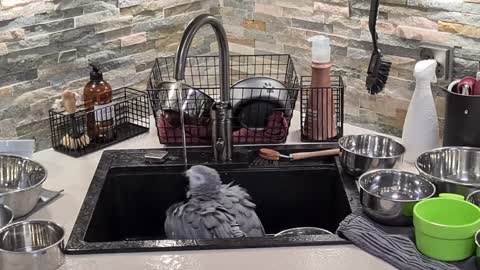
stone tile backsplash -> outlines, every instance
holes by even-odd
[[[214,13],[222,18],[229,36],[231,52],[242,54],[265,53],[287,53],[293,55],[298,73],[309,75],[310,51],[309,37],[320,34],[329,36],[332,43],[332,53],[336,71],[344,76],[347,87],[345,95],[346,121],[391,134],[400,135],[408,105],[414,89],[413,69],[421,42],[427,42],[455,46],[455,77],[472,76],[479,70],[480,52],[480,1],[473,0],[381,0],[378,28],[381,48],[393,65],[386,89],[379,96],[371,96],[365,91],[364,83],[371,50],[370,34],[368,30],[368,14],[371,2],[364,0],[124,0],[0,0],[0,138],[36,138],[39,150],[50,146],[48,110],[65,88],[81,91],[88,78],[88,63],[98,63],[104,71],[105,78],[115,87],[133,85],[143,90],[155,57],[174,54],[186,23],[200,13]],[[203,31],[195,42],[192,54],[203,54],[217,51],[211,31]],[[436,101],[441,123],[444,117],[444,96],[436,89]]]
[[[141,89],[145,89],[145,81],[156,57],[174,54],[185,25],[194,17],[203,13],[218,13],[218,0],[106,0],[102,1],[88,0],[0,0],[0,139],[11,138],[36,138],[38,149],[43,149],[50,146],[48,112],[55,99],[59,98],[60,93],[67,88],[81,92],[88,79],[89,74],[88,63],[97,63],[104,72],[104,76],[114,88],[130,85],[137,85]],[[209,53],[211,45],[213,32],[206,32],[195,41],[193,53]]]
[[[364,84],[371,51],[371,38],[368,28],[369,0],[230,0],[224,2],[221,12],[230,40],[232,51],[238,53],[263,52],[288,53],[292,55],[301,74],[306,75],[310,74],[310,45],[306,40],[313,35],[327,35],[332,41],[332,57],[335,64],[335,70],[344,76],[346,82],[345,105],[346,121],[383,132],[401,136],[401,131],[406,113],[415,85],[413,75],[413,70],[419,51],[419,45],[423,42],[454,46],[455,56],[454,77],[473,76],[479,70],[480,52],[480,0],[381,0],[377,30],[379,34],[381,48],[393,65],[387,87],[380,95],[372,96],[367,93]],[[443,125],[445,99],[438,87],[434,90],[440,125]],[[240,13],[243,20],[238,23]]]

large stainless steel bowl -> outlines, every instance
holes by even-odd
[[[64,251],[64,239],[65,233],[62,227],[50,221],[36,220],[25,221],[14,223],[0,230],[0,269],[11,270],[30,270],[34,269],[43,270],[54,270],[60,267],[65,262]]]
[[[413,210],[414,205],[420,201],[431,197],[435,194],[436,188],[432,183],[420,176],[412,173],[388,169],[384,170],[377,170],[365,173],[359,178],[360,196],[360,200],[364,210],[367,215],[374,220],[383,224],[397,226],[404,226],[412,224]]]
[[[445,147],[432,150],[422,154],[417,159],[415,165],[420,174],[434,183],[437,187],[438,193],[454,193],[466,196],[472,192],[480,188],[480,148],[458,147]]]
[[[38,163],[29,159],[17,156],[9,155],[0,155],[0,204],[4,204],[11,208],[16,218],[24,216],[34,209],[39,199],[43,183],[46,179],[47,175],[46,169]]]
[[[0,204],[0,229],[11,223],[13,220],[13,211],[8,207],[4,205]]]
[[[402,160],[405,149],[403,145],[390,138],[378,135],[351,135],[342,137],[339,141],[340,150],[340,160],[343,167],[348,174],[355,176],[359,176],[368,171],[376,169],[390,169],[394,167],[398,160]]]

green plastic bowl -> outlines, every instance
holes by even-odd
[[[463,260],[473,255],[475,251],[475,242],[474,238],[475,234],[480,228],[480,209],[475,205],[469,202],[463,200],[463,196],[455,194],[440,194],[440,197],[428,199],[420,202],[416,204],[413,211],[414,215],[413,221],[415,229],[416,247],[425,255],[438,260],[447,261],[458,261]]]

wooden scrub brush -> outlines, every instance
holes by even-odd
[[[310,152],[303,152],[295,153],[287,155],[284,155],[272,149],[262,148],[259,152],[259,156],[264,159],[273,161],[277,161],[281,158],[283,158],[291,160],[291,161],[296,160],[308,159],[309,158],[317,157],[334,156],[339,154],[340,150],[338,149],[332,149]]]

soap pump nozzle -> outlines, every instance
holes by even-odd
[[[101,71],[100,71],[98,67],[93,64],[89,64],[90,68],[91,66],[90,76],[90,80],[93,81],[102,81],[103,79],[103,75]]]

